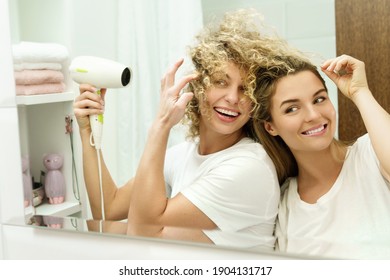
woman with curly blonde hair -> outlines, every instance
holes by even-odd
[[[252,118],[258,107],[256,92],[256,73],[261,65],[267,65],[269,52],[278,52],[267,47],[273,39],[260,33],[256,21],[261,22],[259,15],[251,10],[227,14],[218,25],[205,28],[197,37],[197,44],[189,49],[195,71],[175,82],[175,75],[184,60],[177,61],[161,80],[161,100],[157,116],[150,129],[145,148],[135,177],[119,189],[111,179],[103,163],[105,215],[110,220],[128,219],[128,234],[132,234],[188,240],[222,245],[273,250],[275,241],[274,230],[280,194],[276,171],[272,162],[255,136]],[[100,97],[92,93],[93,87],[89,85],[80,85],[80,94],[74,105],[84,149],[84,161],[90,163],[96,160],[89,144],[90,128],[87,115],[101,111]],[[100,200],[96,180],[96,170],[88,169],[85,174],[86,182],[94,218],[100,218]],[[188,141],[166,149],[171,128],[182,120],[189,125]]]

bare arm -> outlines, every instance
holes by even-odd
[[[128,218],[129,225],[128,230],[129,235],[137,234],[167,238],[179,235],[171,230],[164,230],[165,226],[181,227],[184,226],[194,226],[200,228],[215,228],[215,224],[202,212],[189,201],[183,195],[179,194],[172,199],[168,199],[165,192],[164,163],[170,129],[182,119],[186,105],[192,97],[193,93],[185,93],[179,95],[182,88],[190,81],[196,77],[192,74],[184,77],[175,85],[175,75],[177,70],[184,61],[180,60],[170,70],[162,80],[161,87],[161,98],[159,111],[157,117],[149,131],[148,137],[143,154],[140,161],[134,181],[134,187],[132,195]],[[145,227],[144,224],[153,225],[159,225],[152,227]],[[206,238],[203,234],[201,238]]]
[[[100,185],[99,179],[97,151],[90,143],[90,139],[91,129],[89,121],[89,115],[94,114],[100,114],[104,112],[104,99],[105,89],[102,90],[102,96],[93,93],[96,89],[89,85],[80,85],[80,95],[75,99],[74,106],[74,112],[78,122],[82,146],[83,169],[85,182],[92,213],[94,219],[102,219],[101,208]],[[109,220],[115,220],[126,219],[130,201],[132,180],[123,187],[118,189],[110,174],[108,169],[104,161],[101,151],[99,151],[101,160],[102,181],[104,197],[105,218]]]
[[[352,100],[359,110],[372,143],[375,152],[379,160],[381,167],[381,171],[385,178],[389,178],[390,170],[390,146],[388,142],[390,138],[390,114],[380,106],[373,96],[368,86],[366,76],[364,63],[352,57],[345,55],[341,56],[327,61],[322,66],[323,71],[331,79],[332,79],[344,95]],[[341,71],[346,73],[342,75],[337,74]]]
[[[155,235],[152,237],[162,238],[172,240],[191,241],[196,242],[209,243],[213,243],[200,229],[188,228],[165,227],[163,232],[159,235]],[[127,235],[127,223],[120,221],[103,221],[102,226],[102,232],[112,234]],[[100,221],[98,220],[88,220],[87,223],[88,231],[93,232],[100,232],[101,228]],[[146,225],[142,225],[143,229],[142,232],[155,232],[156,226]],[[148,235],[144,234],[143,237],[149,237]],[[157,225],[158,230],[161,228]],[[139,234],[136,236],[140,236]]]

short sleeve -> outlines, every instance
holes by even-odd
[[[264,223],[274,223],[276,215],[280,192],[276,174],[272,162],[266,157],[256,157],[252,155],[245,155],[245,153],[223,161],[209,172],[195,182],[189,187],[182,191],[182,194],[211,219],[221,230],[232,231],[236,231],[252,225]]]

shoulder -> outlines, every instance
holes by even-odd
[[[272,161],[261,144],[256,142],[249,138],[243,138],[241,141],[229,148],[224,150],[221,154],[227,159],[229,158],[246,160],[251,159],[255,161],[261,162],[265,162],[268,164],[272,163]]]
[[[364,134],[356,140],[356,141],[353,145],[349,147],[348,158],[354,161],[360,161],[368,163],[370,160],[374,160],[376,162],[378,161],[371,142],[370,138],[368,134]]]
[[[226,178],[227,174],[230,178],[234,178],[235,183],[242,185],[244,181],[246,185],[245,187],[254,186],[262,186],[268,189],[277,188],[279,193],[279,186],[278,179],[275,167],[272,161],[261,144],[255,142],[249,138],[241,141],[229,149],[224,151],[223,155],[218,156],[218,164],[215,164],[213,173],[218,172],[222,177],[223,173]]]
[[[261,144],[252,141],[251,139],[247,140],[245,138],[245,141],[241,141],[235,145],[225,150],[216,157],[222,166],[230,166],[235,168],[244,174],[251,173],[259,172],[257,177],[262,176],[266,173],[271,174],[276,176],[276,170],[273,162],[266,152]]]
[[[367,148],[371,146],[371,140],[368,134],[369,133],[366,133],[358,138],[355,142],[355,143],[352,144],[351,148],[355,150],[361,150],[365,148]]]
[[[296,181],[296,177],[288,177],[281,186],[281,196],[283,197],[288,195],[288,191],[289,192],[295,188],[296,188],[297,185]]]
[[[293,195],[297,193],[297,184],[296,177],[290,177],[285,180],[285,181],[281,186],[280,190],[281,194],[281,208],[286,207],[287,207],[288,201],[291,200],[292,197],[295,197],[295,195]]]
[[[264,172],[277,176],[275,167],[272,161],[261,144],[256,142],[249,138],[243,138],[242,140],[233,146],[221,152],[218,156],[218,160],[224,165],[228,165],[236,167],[238,171],[239,170],[244,173],[247,172],[259,172],[258,176],[263,176]]]
[[[371,141],[368,133],[365,134],[359,137],[353,145],[353,147],[360,147],[360,148],[362,147],[371,146]]]
[[[368,134],[364,134],[363,136],[359,137],[355,143],[349,148],[349,151],[344,164],[346,169],[350,170],[349,174],[357,174],[355,175],[362,178],[363,174],[372,181],[376,175],[379,178],[384,178],[388,183],[387,177],[382,169],[381,165],[378,158],[373,146],[370,138]]]
[[[281,195],[284,195],[288,190],[290,186],[291,183],[293,186],[293,182],[297,179],[294,177],[290,177],[288,178],[287,178],[281,186]]]
[[[196,147],[197,146],[197,142],[189,141],[184,141],[182,142],[174,145],[168,148],[166,152],[167,156],[176,156],[181,155],[184,153],[188,153],[189,151],[193,151]]]
[[[165,157],[164,169],[165,171],[170,170],[170,172],[175,173],[178,168],[185,163],[183,162],[189,160],[190,160],[195,156],[193,156],[196,150],[196,142],[193,142],[185,141],[168,148],[166,152]]]

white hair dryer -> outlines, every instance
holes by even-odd
[[[101,95],[100,88],[119,88],[126,87],[130,82],[132,74],[130,68],[117,62],[103,58],[91,56],[80,56],[73,59],[69,68],[71,78],[76,82],[80,84],[88,84],[92,85],[98,89],[96,93]],[[91,138],[91,145],[94,145],[96,149],[101,149],[102,132],[103,122],[103,114],[99,115],[91,115],[90,120],[92,132]],[[93,143],[92,141],[93,136]]]

